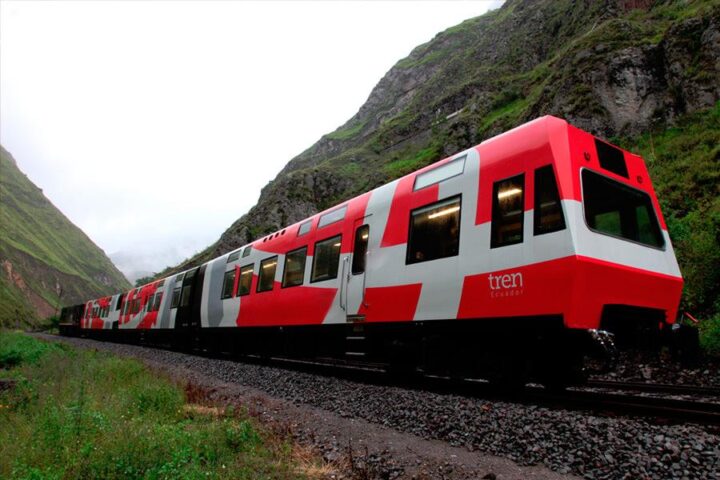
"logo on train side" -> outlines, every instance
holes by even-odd
[[[522,272],[510,272],[498,275],[489,274],[488,277],[491,298],[512,297],[522,295],[524,290],[524,284]]]

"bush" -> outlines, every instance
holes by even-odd
[[[62,347],[57,344],[38,341],[18,332],[6,332],[0,331],[0,368],[8,369],[24,363],[34,363],[49,353],[62,351]]]
[[[701,321],[699,325],[700,335],[700,345],[705,352],[712,355],[720,355],[720,315],[717,315],[708,319]]]

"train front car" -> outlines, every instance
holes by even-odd
[[[575,185],[572,215],[576,240],[576,277],[572,311],[568,315],[568,326],[576,328],[597,328],[615,333],[617,342],[624,345],[656,348],[661,334],[667,333],[675,322],[682,291],[683,281],[665,223],[646,167],[642,158],[606,143],[576,128],[569,126],[570,156]]]
[[[623,344],[653,343],[675,320],[683,283],[663,218],[642,158],[623,151],[553,117],[544,117],[486,142],[478,147],[481,166],[477,225],[488,225],[480,241],[491,244],[481,274],[465,276],[459,317],[468,319],[500,316],[517,327],[516,353],[499,353],[505,369],[519,368],[517,363],[530,362],[535,378],[546,383],[569,381],[581,371],[583,356],[594,351],[612,356],[615,338]]]

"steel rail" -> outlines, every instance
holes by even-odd
[[[703,395],[711,397],[715,396],[720,399],[720,387],[708,386],[701,386],[681,384],[664,384],[637,382],[609,381],[603,380],[589,380],[584,386],[595,388],[599,388],[617,390],[627,390],[636,391],[688,395]]]

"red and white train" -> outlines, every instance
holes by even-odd
[[[88,301],[83,307],[66,308],[65,316],[79,316],[80,334],[120,340],[212,348],[250,354],[379,363],[407,369],[546,381],[569,380],[580,367],[584,356],[596,346],[608,347],[612,332],[627,338],[668,329],[675,321],[683,282],[663,218],[643,158],[606,143],[560,119],[546,115],[228,253],[201,266],[110,297]]]

